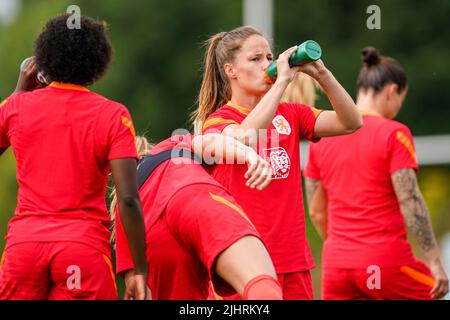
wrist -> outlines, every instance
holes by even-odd
[[[142,275],[146,276],[148,274],[148,270],[147,267],[143,267],[145,268],[135,268],[134,270],[134,274],[137,275]]]
[[[317,82],[322,85],[323,84],[327,82],[333,78],[333,76],[330,70],[329,70],[324,66],[319,68],[314,77]]]
[[[425,253],[425,255],[430,265],[431,264],[440,264],[441,262],[439,250],[438,248],[435,248]]]
[[[277,78],[273,86],[279,86],[283,88],[284,90],[287,87],[291,80],[287,77],[283,76],[284,77],[277,77]]]

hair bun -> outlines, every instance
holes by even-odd
[[[380,61],[380,55],[377,49],[373,47],[367,47],[362,50],[362,61],[368,66],[372,66],[378,64]]]

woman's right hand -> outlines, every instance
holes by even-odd
[[[124,295],[124,300],[146,300],[149,298],[151,298],[151,292],[147,286],[147,274],[137,274],[132,270],[128,270],[125,274],[124,278],[126,287]],[[150,297],[149,296],[150,293]]]
[[[293,46],[285,51],[279,55],[277,62],[277,77],[276,82],[285,82],[286,84],[290,83],[293,79],[295,75],[299,70],[299,67],[290,67],[288,62],[290,57],[298,48],[298,46]]]
[[[318,81],[320,81],[320,78],[328,72],[328,70],[321,59],[315,61],[309,62],[298,67],[298,71],[302,72],[308,75]]]
[[[44,87],[44,85],[37,80],[37,76],[38,70],[35,57],[33,56],[28,58],[26,62],[24,63],[23,67],[20,71],[19,78],[16,87],[15,92],[19,92],[32,91]]]
[[[267,187],[270,183],[272,179],[273,170],[270,164],[256,153],[251,147],[247,147],[246,156],[246,162],[248,169],[244,176],[247,180],[246,185],[251,188],[255,188],[259,190],[262,190]]]

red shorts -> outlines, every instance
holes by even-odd
[[[382,267],[378,269],[358,269],[324,268],[322,271],[322,298],[329,300],[350,300],[359,299],[382,300],[400,300],[404,299],[419,300],[431,300],[430,293],[431,287],[420,282],[413,277],[401,271],[401,267]],[[431,278],[431,273],[427,266],[421,260],[417,261],[407,266]]]
[[[311,275],[309,270],[299,272],[283,274],[278,274],[278,280],[282,288],[283,294],[283,300],[313,300],[314,296]],[[215,293],[214,292],[215,287],[210,289],[210,294],[208,298],[210,300],[220,299],[229,300],[241,300],[241,297],[237,294],[230,296],[226,296],[222,297]]]
[[[86,299],[117,300],[117,290],[111,260],[98,250],[84,244],[71,242],[27,242],[10,246],[3,254],[2,263],[0,267],[0,300],[10,299],[19,300],[61,300]]]
[[[206,184],[194,184],[181,189],[171,198],[166,209],[149,231],[147,236],[149,271],[149,285],[152,290],[152,299],[167,300],[178,299],[191,300],[207,298],[210,279],[221,294],[230,294],[236,292],[213,272],[216,259],[222,252],[238,240],[247,235],[260,237],[231,195],[218,186]]]

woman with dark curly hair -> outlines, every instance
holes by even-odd
[[[133,258],[135,277],[134,299],[144,299],[147,276],[143,218],[136,180],[136,161],[138,157],[134,142],[134,128],[129,112],[124,106],[92,92],[85,87],[101,78],[108,69],[113,50],[107,35],[105,23],[82,16],[80,29],[68,29],[67,24],[68,15],[63,15],[49,20],[35,42],[35,55],[24,64],[15,93],[2,103],[0,109],[0,154],[11,145],[17,160],[18,205],[8,227],[7,244],[0,263],[0,299],[118,299],[111,259],[109,233],[110,220],[105,201],[108,174],[110,169],[117,189],[121,218]],[[40,81],[50,84],[43,88],[37,79],[38,69],[41,75]]]

